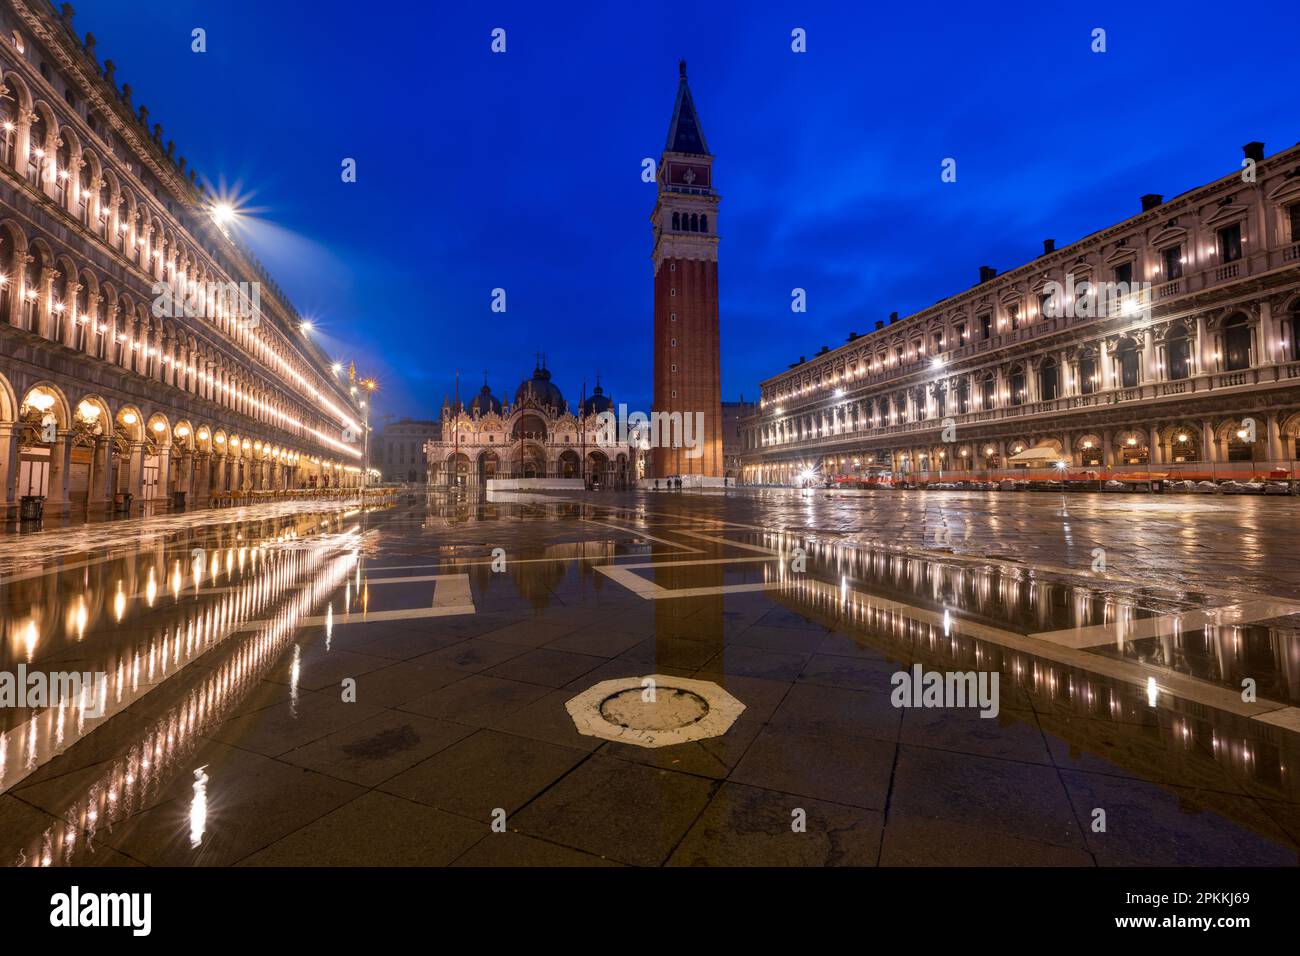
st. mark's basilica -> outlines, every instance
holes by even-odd
[[[528,479],[583,479],[590,488],[626,489],[645,474],[644,452],[630,444],[602,444],[601,413],[616,411],[613,400],[597,381],[590,395],[580,396],[576,415],[547,368],[544,357],[539,357],[531,377],[522,380],[511,399],[508,392],[498,398],[486,382],[469,402],[449,398],[443,401],[438,436],[425,444],[429,485],[485,489],[487,480]]]

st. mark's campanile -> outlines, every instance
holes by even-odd
[[[654,477],[687,474],[723,477],[717,248],[718,244],[717,213],[719,199],[712,182],[712,160],[687,82],[686,65],[682,60],[677,94],[664,153],[658,168],[657,202],[651,217],[654,235],[654,412],[678,412],[696,422],[696,413],[703,413],[703,436],[696,436],[704,453],[697,458],[685,447],[656,447],[653,452]]]

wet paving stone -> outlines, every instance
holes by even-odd
[[[40,532],[0,541],[0,667],[106,674],[106,708],[0,708],[0,843],[16,865],[901,866],[1286,866],[1300,863],[1300,672],[1296,667],[1300,581],[1281,542],[1300,533],[1300,507],[1289,501],[1159,499],[923,492],[840,498],[741,493],[509,497],[495,502],[440,496],[371,511],[274,506]],[[652,748],[580,734],[565,704],[601,681],[655,675],[716,683],[744,707],[718,735]],[[896,688],[915,675],[998,675],[997,717],[981,718],[977,701],[896,699]],[[1108,573],[1091,571],[1096,546],[1107,548]],[[494,547],[507,549],[506,571],[491,570]],[[1242,699],[1242,679],[1255,681],[1256,700]],[[1242,534],[1251,548],[1217,543]]]

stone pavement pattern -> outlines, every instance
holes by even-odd
[[[105,719],[0,710],[0,847],[15,864],[137,865],[914,865],[1295,865],[1300,844],[1300,787],[1296,783],[1300,659],[1294,627],[1300,584],[1288,545],[1300,530],[1300,510],[1292,501],[897,491],[852,500],[774,492],[751,495],[636,494],[495,501],[431,498],[385,510],[242,514],[151,529],[146,521],[121,525],[111,543],[93,529],[1,538],[5,665],[108,671],[126,691]],[[601,681],[651,674],[715,682],[745,706],[722,736],[651,749],[579,734],[564,704]],[[919,662],[928,670],[996,669],[1001,677],[1000,712],[893,707],[891,677]],[[1241,676],[1258,679],[1260,703],[1240,703]],[[1092,573],[1095,548],[1106,548],[1107,574]],[[1094,809],[1106,809],[1107,830],[1093,832]]]

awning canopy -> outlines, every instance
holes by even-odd
[[[1063,459],[1063,454],[1051,446],[1036,446],[1024,450],[1008,459],[1010,464],[1023,463],[1027,464],[1036,463],[1054,463]]]

